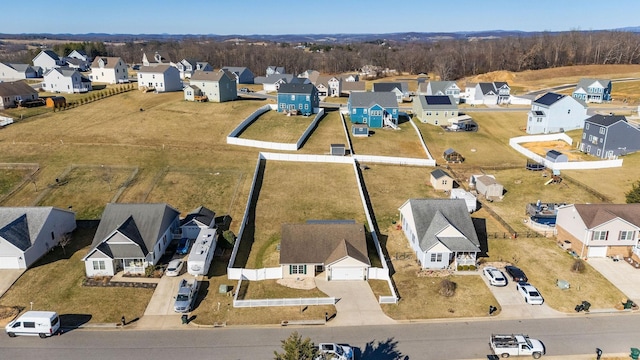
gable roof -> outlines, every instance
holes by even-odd
[[[599,85],[604,88],[608,88],[611,82],[610,80],[603,79],[583,78],[578,83],[576,87],[576,90],[582,89],[586,92],[589,87],[595,83]]]
[[[399,82],[380,82],[376,83],[373,83],[373,92],[390,92],[395,90],[396,89],[402,92],[403,92],[402,84]]]
[[[486,95],[492,93],[497,93],[497,91],[494,85],[494,83],[481,82],[477,84],[479,85],[479,86],[483,95]]]
[[[403,206],[410,206],[420,247],[423,251],[427,251],[435,245],[441,243],[447,247],[450,251],[463,251],[476,252],[480,251],[480,244],[471,218],[468,211],[465,200],[461,199],[409,199]],[[451,226],[460,234],[456,236],[439,235],[442,231]]]
[[[285,71],[284,67],[280,66],[269,66],[266,68],[274,71],[274,72],[279,74],[283,74]]]
[[[223,67],[222,66],[222,70],[226,70],[232,73],[236,73],[239,75],[245,72],[247,72],[253,75],[249,68],[245,67],[227,66]]]
[[[347,223],[310,223],[306,224],[282,224],[280,255],[280,264],[328,264],[349,256],[370,266],[367,250],[365,230],[363,224]]]
[[[181,226],[182,225],[186,224],[193,220],[197,221],[209,227],[213,223],[215,216],[215,212],[203,206],[200,206],[188,214],[186,216],[181,222]]]
[[[259,84],[274,84],[279,81],[290,82],[294,77],[294,75],[290,74],[271,74],[273,75],[255,77],[254,79],[254,83]]]
[[[177,68],[174,67],[170,65],[164,64],[158,64],[160,65],[145,66],[141,66],[138,71],[138,73],[164,73],[168,71],[170,69],[176,69],[177,72]]]
[[[436,179],[442,178],[442,177],[446,176],[450,178],[452,177],[447,173],[441,169],[437,169],[431,172],[431,176],[432,176]]]
[[[631,204],[575,204],[574,206],[587,227],[590,229],[616,218],[620,218],[636,226],[640,226],[640,203],[635,203]]]
[[[111,57],[99,56],[101,57],[96,57],[93,61],[91,65],[92,68],[100,68],[99,64],[101,59],[102,60],[104,64],[103,68],[115,68],[118,62],[122,58],[118,57]]]
[[[455,85],[457,88],[457,84],[453,81],[431,81],[427,83],[426,83],[429,88],[430,86],[432,94],[436,94],[439,92],[443,93],[441,94],[446,94],[446,90],[453,87]]]
[[[585,120],[585,122],[588,122],[602,126],[607,127],[621,121],[626,123],[627,121],[626,117],[621,115],[602,115],[598,114],[590,117]]]
[[[25,252],[33,243],[42,229],[42,227],[55,207],[0,207],[0,236],[14,246]]]
[[[476,183],[481,183],[486,186],[497,184],[499,185],[500,184],[496,181],[494,176],[488,175],[483,175],[479,176],[476,176],[475,179]]]
[[[64,77],[71,77],[75,74],[77,73],[83,76],[82,74],[75,69],[62,67],[57,67],[59,68],[53,68],[48,71],[44,76],[47,76],[54,72],[56,72]]]
[[[5,65],[17,71],[17,72],[26,73],[28,70],[35,71],[32,66],[28,64],[14,63],[2,63]]]
[[[32,94],[38,94],[38,92],[24,81],[16,81],[12,82],[0,82],[0,97],[6,97],[19,95]]]
[[[394,93],[388,92],[352,92],[349,97],[349,102],[352,107],[363,108],[369,108],[377,104],[385,108],[398,108],[398,102],[396,97]]]
[[[234,74],[226,70],[210,71],[196,70],[191,77],[191,81],[219,81],[226,76],[230,80],[235,80],[236,78]]]
[[[297,94],[312,94],[315,87],[313,84],[307,83],[308,84],[300,83],[284,83],[280,85],[278,90],[278,94],[284,93]]]
[[[359,91],[364,92],[366,83],[363,81],[353,81],[349,82],[347,81],[343,81],[342,84],[342,90],[345,91]]]
[[[42,50],[36,57],[41,54],[45,54],[51,58],[57,61],[58,60],[60,60],[59,56],[52,50]]]
[[[131,240],[136,241],[136,231],[139,234],[141,243],[148,249],[153,249],[160,234],[170,227],[173,222],[179,215],[179,211],[166,204],[130,204],[108,203],[105,208],[92,242],[92,249],[90,253],[107,238],[108,235],[117,230],[125,234],[133,236]],[[133,225],[137,230],[132,229]]]
[[[542,105],[546,106],[550,106],[559,101],[567,96],[568,95],[559,94],[551,92],[548,92],[534,101],[534,104]]]

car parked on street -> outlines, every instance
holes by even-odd
[[[503,273],[495,267],[488,266],[483,269],[483,273],[484,275],[492,286],[506,286],[507,284],[507,280]]]
[[[166,277],[167,276],[179,276],[183,267],[184,262],[180,259],[175,259],[170,261],[165,272]]]
[[[510,265],[506,266],[505,265],[505,270],[511,277],[514,282],[526,282],[529,280],[528,279],[525,273],[519,268],[515,266]]]
[[[519,282],[516,286],[517,291],[522,295],[526,303],[534,305],[541,305],[544,303],[544,299],[536,288],[532,285],[526,282]]]

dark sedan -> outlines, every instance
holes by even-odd
[[[505,266],[505,270],[511,277],[514,282],[528,282],[528,279],[525,273],[519,268],[515,266],[509,265]]]

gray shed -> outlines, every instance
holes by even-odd
[[[548,160],[555,163],[564,162],[568,162],[568,156],[556,150],[551,150],[547,152],[546,156],[546,160]]]
[[[330,147],[330,153],[331,155],[340,156],[345,156],[346,154],[346,148],[345,144],[331,144]]]

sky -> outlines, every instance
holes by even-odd
[[[95,33],[124,34],[176,34],[253,35],[365,33],[424,32],[466,32],[488,30],[555,31],[612,29],[640,25],[640,0],[595,1],[551,0],[524,1],[520,0],[405,0],[401,1],[383,0],[243,0],[239,1],[203,0],[180,1],[170,0],[114,0],[98,2],[93,1],[85,2],[57,0],[54,6],[51,0],[29,0],[29,14],[20,6],[4,9],[0,14],[0,33],[70,33],[74,34]]]

